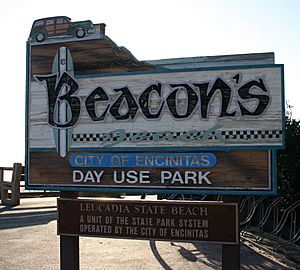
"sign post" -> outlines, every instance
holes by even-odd
[[[240,268],[241,263],[240,250],[240,226],[237,227],[238,242],[236,245],[228,244],[222,244],[222,269],[225,270],[239,270]],[[240,198],[237,196],[230,196],[226,195],[228,196],[223,196],[223,200],[226,204],[228,202],[235,203],[238,205],[238,209],[240,209]],[[240,224],[240,214],[238,210],[237,212],[237,218]]]
[[[90,21],[73,22],[67,17],[61,16],[41,19],[34,22],[27,45],[26,122],[26,188],[61,191],[61,197],[58,201],[59,211],[58,231],[61,236],[61,269],[79,269],[79,235],[126,238],[216,242],[223,245],[223,269],[238,269],[240,264],[239,249],[239,216],[237,195],[276,195],[276,149],[282,148],[284,143],[284,108],[283,65],[266,62],[255,64],[244,56],[234,65],[223,62],[223,66],[208,63],[204,66],[197,68],[194,62],[188,67],[173,69],[168,65],[139,61],[127,50],[118,46],[105,35],[105,24],[94,24]],[[223,203],[181,202],[172,201],[151,203],[147,202],[78,201],[76,192],[90,192],[180,194],[221,194],[225,198]],[[220,226],[227,226],[225,232]],[[217,220],[225,216],[224,221]]]
[[[69,235],[60,235],[60,269],[63,270],[68,270],[73,269],[75,270],[80,268],[79,245],[79,236]],[[76,199],[78,195],[77,193],[73,192],[61,192],[60,197],[62,199]]]

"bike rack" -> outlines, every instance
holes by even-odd
[[[263,243],[271,249],[276,252],[283,247],[287,248],[291,245],[294,245],[294,249],[289,253],[295,252],[295,256],[298,256],[299,252],[299,246],[296,245],[300,240],[299,216],[300,200],[297,201],[286,207],[282,205],[288,201],[283,197],[275,198],[271,203],[264,201],[265,197],[261,197],[256,200],[250,197],[245,197],[241,203],[241,211],[246,212],[248,216],[241,222],[241,226],[245,226],[242,235],[245,236],[255,237],[255,241]],[[254,227],[247,226],[255,214],[258,210],[262,212],[259,213],[259,222]],[[270,232],[265,232],[264,227],[268,222],[272,227]],[[268,204],[265,212],[263,204]],[[288,241],[281,236],[285,233],[285,238],[288,238]],[[249,206],[250,210],[246,208],[248,203]]]
[[[300,200],[297,201],[284,210],[283,214],[277,226],[272,232],[268,233],[268,235],[273,235],[277,237],[278,239],[278,236],[285,224],[289,216],[291,215],[291,224],[290,229],[291,227],[290,233],[290,234],[294,235],[296,232],[295,233],[296,227],[296,213],[295,209],[299,206],[300,206]],[[295,231],[292,234],[291,232]]]
[[[250,210],[247,216],[244,220],[241,220],[240,225],[241,227],[245,227],[249,224],[255,213],[258,208],[262,213],[264,211],[264,207],[262,203],[265,199],[267,197],[263,196],[261,198],[260,196],[257,200],[253,199],[253,201],[251,205],[250,206]],[[242,235],[247,232],[243,231],[242,233]],[[261,213],[260,215],[262,215]]]
[[[256,226],[247,229],[248,233],[250,231],[258,231],[261,233],[263,233],[263,228],[265,224],[266,224],[270,217],[272,211],[274,210],[275,213],[275,209],[277,205],[278,206],[283,200],[282,196],[272,201],[267,207],[266,211],[263,214],[261,210],[260,220]],[[273,228],[275,228],[274,225]]]
[[[284,247],[285,246],[292,245],[296,246],[295,245],[299,240],[300,242],[300,228],[299,228],[296,234],[289,240],[284,243],[280,243],[275,245],[273,248],[274,251],[278,252],[280,248]]]

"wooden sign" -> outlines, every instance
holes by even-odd
[[[73,22],[67,17],[53,17],[34,21],[27,45],[26,149],[26,186],[33,189],[78,190],[115,191],[137,191],[153,190],[157,192],[202,192],[206,191],[222,193],[241,191],[274,193],[273,161],[267,149],[281,148],[283,144],[283,65],[230,66],[206,68],[173,70],[136,60],[128,50],[118,46],[105,35],[105,24],[94,24],[90,21]]]
[[[239,194],[258,193],[272,193],[275,185],[271,166],[272,160],[271,153],[265,150],[235,150],[233,151],[207,151],[191,153],[166,152],[120,153],[104,153],[78,152],[69,154],[67,159],[63,159],[55,153],[32,153],[30,184],[38,186],[54,185],[62,189],[70,187],[77,188],[81,190],[101,190],[117,192],[149,192],[178,193],[182,192],[197,193]]]
[[[239,239],[237,234],[238,222],[238,205],[234,203],[206,202],[185,202],[175,201],[171,202],[161,201],[134,201],[112,200],[88,200],[58,199],[58,235],[81,236],[89,236],[132,239],[147,239],[173,241],[183,241],[210,242],[228,244],[238,244]]]
[[[69,152],[69,147],[78,149],[89,148],[104,149],[110,147],[114,149],[127,148],[133,149],[140,148],[158,148],[167,147],[171,149],[186,148],[194,150],[209,146],[218,147],[254,147],[259,146],[282,147],[282,101],[282,66],[278,65],[267,67],[239,68],[235,69],[231,67],[217,70],[206,70],[158,71],[129,74],[94,74],[87,76],[76,75],[76,68],[74,52],[64,43],[53,56],[53,68],[46,74],[31,64],[32,69],[29,87],[30,98],[29,102],[31,147],[53,148],[64,145],[58,138],[54,131],[65,132],[69,141],[64,152]],[[59,61],[58,54],[60,58],[67,57],[68,67],[56,66]],[[62,117],[63,106],[67,108],[67,117]],[[78,43],[77,50],[82,48]],[[98,55],[92,55],[95,60]],[[61,88],[69,90],[64,92]],[[65,54],[59,53],[63,50]]]

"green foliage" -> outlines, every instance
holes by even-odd
[[[296,200],[300,198],[300,121],[292,118],[291,108],[288,104],[288,110],[285,119],[286,123],[285,134],[286,139],[285,142],[285,149],[278,151],[277,156],[277,161],[278,163],[277,167],[278,181],[278,191],[280,196],[285,196],[290,197],[291,200]]]

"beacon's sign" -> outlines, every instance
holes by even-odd
[[[171,82],[165,83],[157,82],[153,83],[151,79],[145,82],[139,92],[139,96],[136,97],[132,90],[134,86],[127,86],[129,78],[124,82],[123,87],[114,87],[113,84],[106,88],[99,85],[95,85],[91,92],[87,96],[83,97],[84,101],[82,105],[79,95],[80,90],[78,82],[65,71],[59,79],[56,73],[48,76],[36,76],[37,80],[45,83],[48,101],[48,123],[54,128],[69,128],[75,126],[78,122],[81,113],[81,109],[85,109],[92,122],[106,122],[109,115],[116,121],[133,121],[140,114],[147,120],[159,120],[166,110],[175,121],[188,119],[194,114],[198,112],[200,119],[207,120],[209,117],[210,107],[217,93],[220,94],[218,118],[245,119],[248,117],[261,117],[266,111],[271,101],[271,94],[262,78],[254,79],[238,87],[234,99],[234,91],[228,82],[218,77],[212,81],[204,81],[199,75],[199,82],[190,83],[188,77],[185,81],[173,83]],[[56,109],[59,103],[65,103],[71,112],[71,117],[62,121],[61,119],[55,120]],[[158,108],[153,108],[151,101],[152,95],[156,95],[158,99]],[[102,103],[105,108],[99,111],[96,106]],[[121,112],[122,104],[126,104],[126,112]],[[62,96],[61,92],[66,86],[68,90]],[[234,103],[237,108],[230,111],[229,109]],[[251,107],[246,105],[251,101],[255,101]],[[239,73],[235,77],[238,84]],[[185,103],[184,109],[180,102]],[[147,87],[148,82],[152,83]],[[108,94],[109,89],[111,93]]]
[[[217,67],[211,67],[195,69],[168,69],[145,62],[138,61],[127,51],[119,47],[106,37],[100,25],[94,25],[94,32],[83,36],[74,35],[54,36],[41,40],[37,33],[33,31],[27,45],[26,149],[26,163],[27,187],[41,189],[46,188],[68,190],[73,188],[127,192],[131,190],[145,192],[150,189],[156,192],[187,192],[196,193],[209,191],[218,193],[245,194],[253,192],[272,193],[276,186],[274,175],[274,149],[282,147],[284,138],[283,129],[284,102],[283,87],[283,65],[267,64],[247,65],[247,61],[235,66]],[[62,18],[52,18],[49,22],[54,20],[58,25]],[[49,19],[44,19],[45,25]]]
[[[38,104],[33,95],[31,99],[32,121],[32,129],[43,134],[53,134],[54,138],[47,137],[32,141],[32,146],[42,146],[43,142],[48,146],[50,141],[58,143],[58,135],[49,130],[70,133],[64,136],[70,139],[68,145],[76,147],[185,147],[222,146],[228,147],[241,146],[259,146],[278,147],[282,146],[282,95],[282,65],[277,65],[266,66],[200,70],[158,71],[143,73],[108,75],[75,76],[67,71],[40,76],[36,73],[31,83],[31,90],[44,98],[43,104]],[[34,113],[36,109],[43,111],[43,119],[39,113]],[[69,150],[65,150],[61,155],[65,156]]]

